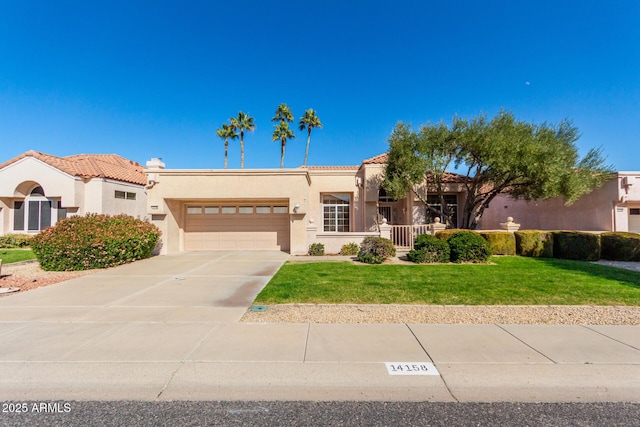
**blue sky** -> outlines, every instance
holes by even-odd
[[[492,116],[504,108],[524,121],[557,123],[564,118],[572,119],[583,135],[578,142],[581,152],[600,146],[616,170],[640,170],[640,4],[637,0],[605,2],[600,0],[470,1],[249,1],[54,1],[5,0],[0,4],[0,162],[31,149],[57,155],[85,153],[115,153],[144,164],[150,157],[162,157],[169,168],[222,168],[223,144],[214,131],[241,109],[255,118],[257,130],[245,136],[247,168],[275,168],[279,166],[279,142],[273,142],[271,118],[278,104],[287,102],[298,119],[308,107],[316,110],[325,127],[312,133],[309,165],[354,165],[387,149],[386,139],[397,120],[417,124],[450,120],[454,114],[469,118],[482,113]],[[296,167],[302,163],[307,133],[297,132],[297,138],[287,144],[286,167]],[[240,167],[238,142],[231,143],[229,167]]]

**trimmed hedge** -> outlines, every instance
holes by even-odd
[[[600,236],[596,234],[582,232],[566,231],[556,231],[554,234],[553,254],[555,258],[588,261],[596,261],[600,259]]]
[[[539,257],[552,258],[554,255],[553,251],[554,241],[553,237],[554,233],[550,231],[528,230],[516,231],[514,235],[516,243],[516,253],[521,256],[534,257]]]
[[[149,257],[159,240],[161,234],[157,227],[147,222],[125,215],[114,216],[93,214],[89,214],[85,216],[74,216],[58,221],[54,227],[50,227],[42,231],[32,239],[31,246],[43,270],[57,271],[82,270],[112,267]]]
[[[488,242],[493,255],[516,255],[516,241],[513,233],[506,231],[486,232],[480,231],[478,234]]]
[[[22,248],[29,247],[31,242],[32,236],[27,234],[9,234],[0,236],[0,248]]]
[[[325,249],[324,244],[320,243],[312,243],[309,247],[308,254],[311,256],[323,256],[324,254]]]
[[[619,261],[640,261],[640,235],[635,233],[619,232],[609,232],[600,234],[601,242],[601,259]]]
[[[391,240],[385,238],[372,236],[368,236],[362,241],[357,257],[359,261],[370,264],[380,264],[389,257],[395,256],[396,250]]]
[[[450,249],[450,258],[452,262],[484,262],[488,260],[492,253],[488,242],[481,237],[478,233],[471,231],[459,231],[454,233],[447,239]]]
[[[353,256],[358,254],[359,248],[358,244],[354,242],[344,244],[341,248],[340,254],[342,255],[349,256]]]
[[[444,230],[438,231],[435,235],[438,239],[445,240],[446,240],[454,234],[458,232],[468,232],[471,230],[465,229],[446,229]]]
[[[414,243],[414,249],[407,253],[407,258],[414,263],[448,263],[450,259],[450,251],[449,244],[444,240],[439,239],[434,236],[426,234],[421,234],[416,237]]]

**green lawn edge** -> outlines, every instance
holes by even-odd
[[[359,265],[349,262],[285,263],[255,299],[255,304],[265,305],[305,303],[324,304],[415,304],[438,305],[597,305],[608,306],[617,305],[640,306],[640,272],[636,272],[592,263],[548,258],[530,258],[517,256],[491,257],[489,264],[373,265]]]
[[[3,265],[22,261],[31,260],[36,258],[34,253],[29,249],[0,249],[0,257]]]

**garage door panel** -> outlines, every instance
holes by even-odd
[[[185,250],[191,251],[204,250],[289,250],[289,216],[285,214],[241,214],[212,214],[188,215],[185,227]]]

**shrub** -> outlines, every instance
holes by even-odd
[[[0,236],[0,248],[18,248],[29,247],[31,242],[32,236],[27,234],[10,234],[6,235]]]
[[[608,232],[600,234],[601,240],[601,258],[609,260],[620,261],[640,261],[640,235],[635,233],[617,232]]]
[[[360,246],[360,249],[357,256],[359,261],[370,264],[379,264],[389,257],[395,256],[396,250],[391,240],[380,237],[369,236],[364,239]]]
[[[486,262],[491,255],[491,250],[488,242],[485,240],[478,234],[472,231],[459,231],[452,234],[447,241],[450,248],[450,257],[452,262]]]
[[[496,232],[479,232],[480,236],[488,242],[493,255],[516,255],[516,242],[514,233],[506,231],[498,231]]]
[[[348,256],[352,256],[357,255],[359,250],[359,246],[355,242],[351,242],[342,246],[340,253],[342,255]]]
[[[450,256],[450,249],[448,243],[444,240],[439,239],[434,236],[426,234],[422,234],[415,237],[414,248],[407,254],[407,258],[414,263],[445,263],[449,262]]]
[[[309,246],[309,250],[308,252],[310,256],[323,256],[325,248],[324,249],[324,244],[320,243],[313,243]]]
[[[147,222],[125,215],[115,216],[92,214],[85,216],[73,216],[57,222],[55,226],[46,229],[34,237],[31,242],[31,246],[43,270],[61,271],[70,270],[81,270],[110,267],[149,257],[160,238],[160,232],[157,227]]]
[[[441,231],[440,231],[435,234],[435,237],[442,240],[446,240],[454,234],[462,231],[467,232],[470,230],[460,229],[446,229]]]
[[[588,261],[597,261],[600,257],[600,236],[596,234],[582,232],[564,231],[556,231],[553,238],[554,242],[553,253],[555,258]]]
[[[528,230],[514,232],[516,243],[516,252],[518,255],[530,257],[544,257],[549,258],[553,257],[554,233],[550,231]]]

